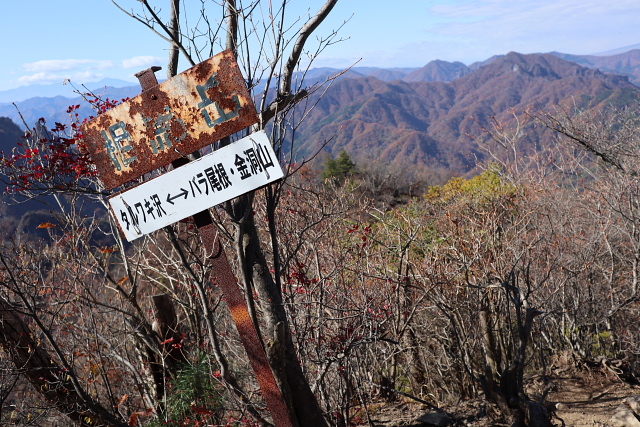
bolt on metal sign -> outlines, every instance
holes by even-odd
[[[257,112],[237,63],[231,51],[227,50],[156,86],[146,90],[136,97],[102,114],[81,127],[88,150],[106,188],[110,190],[201,148],[211,143],[248,127],[258,122]]]
[[[253,134],[174,170],[157,177],[138,186],[109,198],[111,208],[126,239],[130,241],[182,219],[282,178],[284,174],[278,162],[270,141],[265,132],[261,131]]]

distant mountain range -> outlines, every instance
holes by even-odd
[[[398,68],[384,69],[372,67],[353,67],[344,76],[350,78],[370,76],[386,82],[398,80],[409,82],[423,82],[436,81],[447,82],[455,80],[486,65],[506,55],[496,55],[484,61],[472,63],[468,66],[460,62],[450,62],[439,60],[431,61],[421,68]],[[578,55],[555,52],[550,52],[550,54],[570,62],[574,62],[587,68],[598,69],[604,73],[622,75],[629,77],[630,82],[640,86],[640,44],[631,46],[627,49],[622,48],[606,53],[590,55]],[[307,75],[307,79],[311,80],[329,77],[341,72],[342,70],[330,68],[321,68],[312,70]]]
[[[591,56],[609,56],[621,54],[636,49],[640,49],[640,43],[636,44],[635,44],[622,47],[611,50],[606,51],[592,54]]]
[[[432,61],[421,68],[390,68],[354,67],[339,77],[321,99],[311,98],[311,105],[317,104],[296,132],[296,156],[309,156],[320,148],[334,156],[344,149],[357,161],[366,162],[376,161],[402,168],[409,165],[420,170],[429,170],[437,175],[469,172],[483,155],[473,138],[481,133],[479,123],[485,123],[492,116],[502,117],[512,110],[521,111],[534,104],[548,109],[569,98],[585,107],[597,107],[605,104],[626,105],[638,102],[640,78],[640,50],[633,49],[616,55],[575,55],[556,53],[522,55],[514,52],[469,65],[460,62]],[[49,122],[68,122],[66,110],[69,105],[81,104],[80,114],[86,116],[91,113],[87,103],[80,98],[57,97],[30,98],[16,103],[27,124],[33,125],[41,116]],[[118,88],[106,87],[99,90],[102,95],[115,99],[135,96],[141,91],[138,85]],[[307,84],[323,81],[341,72],[337,69],[321,68],[310,70],[305,76]],[[0,116],[5,116],[22,125],[14,105],[0,103]],[[550,136],[536,131],[531,134],[531,147],[542,146],[550,141]]]
[[[23,203],[8,206],[5,204],[10,202],[10,196],[5,193],[5,183],[0,180],[0,220],[4,221],[9,215],[15,218],[19,218],[29,211],[41,209],[45,207],[41,202],[33,200],[28,201],[22,200]],[[24,133],[19,127],[8,118],[4,117],[0,117],[0,152],[10,154],[13,147],[15,147],[17,142],[21,141]]]
[[[598,69],[603,72],[612,74],[616,74],[628,76],[630,81],[635,84],[640,86],[640,49],[634,49],[629,51],[606,56],[596,55],[575,55],[552,52],[552,54],[567,61],[574,62],[585,67]]]
[[[45,118],[48,123],[52,124],[55,122],[70,124],[70,120],[69,116],[66,112],[69,106],[74,105],[80,105],[79,113],[81,117],[88,117],[93,114],[89,103],[79,96],[71,98],[62,96],[57,96],[53,97],[34,97],[15,103],[15,107],[12,103],[0,103],[0,117],[8,117],[24,129],[23,119],[31,128],[39,118]],[[133,97],[140,94],[140,86],[128,86],[119,88],[111,87],[101,87],[97,88],[92,92],[102,97],[118,100]]]
[[[61,83],[47,84],[45,85],[41,84],[25,86],[3,91],[0,91],[0,103],[9,103],[18,102],[37,97],[53,97],[62,96],[68,98],[76,98],[78,95],[74,91],[74,86],[60,82]],[[94,91],[99,91],[107,87],[119,88],[135,85],[131,82],[118,79],[104,79],[97,82],[92,82],[85,85],[87,89]],[[76,89],[83,90],[85,89],[81,86]]]
[[[487,126],[490,117],[507,118],[512,110],[520,113],[533,104],[547,110],[569,98],[584,108],[595,108],[606,104],[623,105],[639,102],[640,88],[630,83],[627,76],[608,74],[566,61],[553,54],[526,54],[510,53],[449,82],[399,80],[387,82],[371,77],[344,79],[338,82],[319,100],[305,121],[298,127],[296,135],[299,153],[309,155],[322,148],[326,141],[331,141],[325,150],[335,156],[343,149],[365,164],[374,161],[399,168],[464,173],[470,171],[485,155],[473,138],[482,135],[481,125]],[[551,142],[551,134],[532,129],[530,135],[532,147],[539,147]],[[452,73],[460,73],[460,66],[451,66]]]

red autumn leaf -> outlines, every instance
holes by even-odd
[[[148,408],[148,409],[141,411],[134,412],[131,416],[128,422],[129,426],[133,427],[137,427],[138,421],[139,416],[147,416],[147,417],[152,415],[154,411],[152,408]]]
[[[130,418],[128,422],[129,425],[133,427],[136,427],[137,425],[137,423],[138,413],[133,413]]]

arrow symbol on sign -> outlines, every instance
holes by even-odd
[[[167,202],[173,204],[174,204],[173,200],[178,199],[176,198],[184,197],[184,199],[187,199],[188,195],[188,191],[186,189],[182,188],[179,188],[183,191],[172,197],[169,193],[167,197]]]

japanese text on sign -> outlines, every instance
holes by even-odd
[[[262,131],[251,135],[173,171],[169,172],[139,186],[110,198],[109,202],[112,210],[126,238],[130,241],[201,211],[282,178],[283,173],[266,133]]]
[[[225,51],[163,83],[144,91],[138,96],[93,119],[82,127],[88,150],[106,188],[110,189],[127,182],[207,145],[212,141],[218,140],[250,126],[258,121],[256,110],[234,56],[230,51]]]

